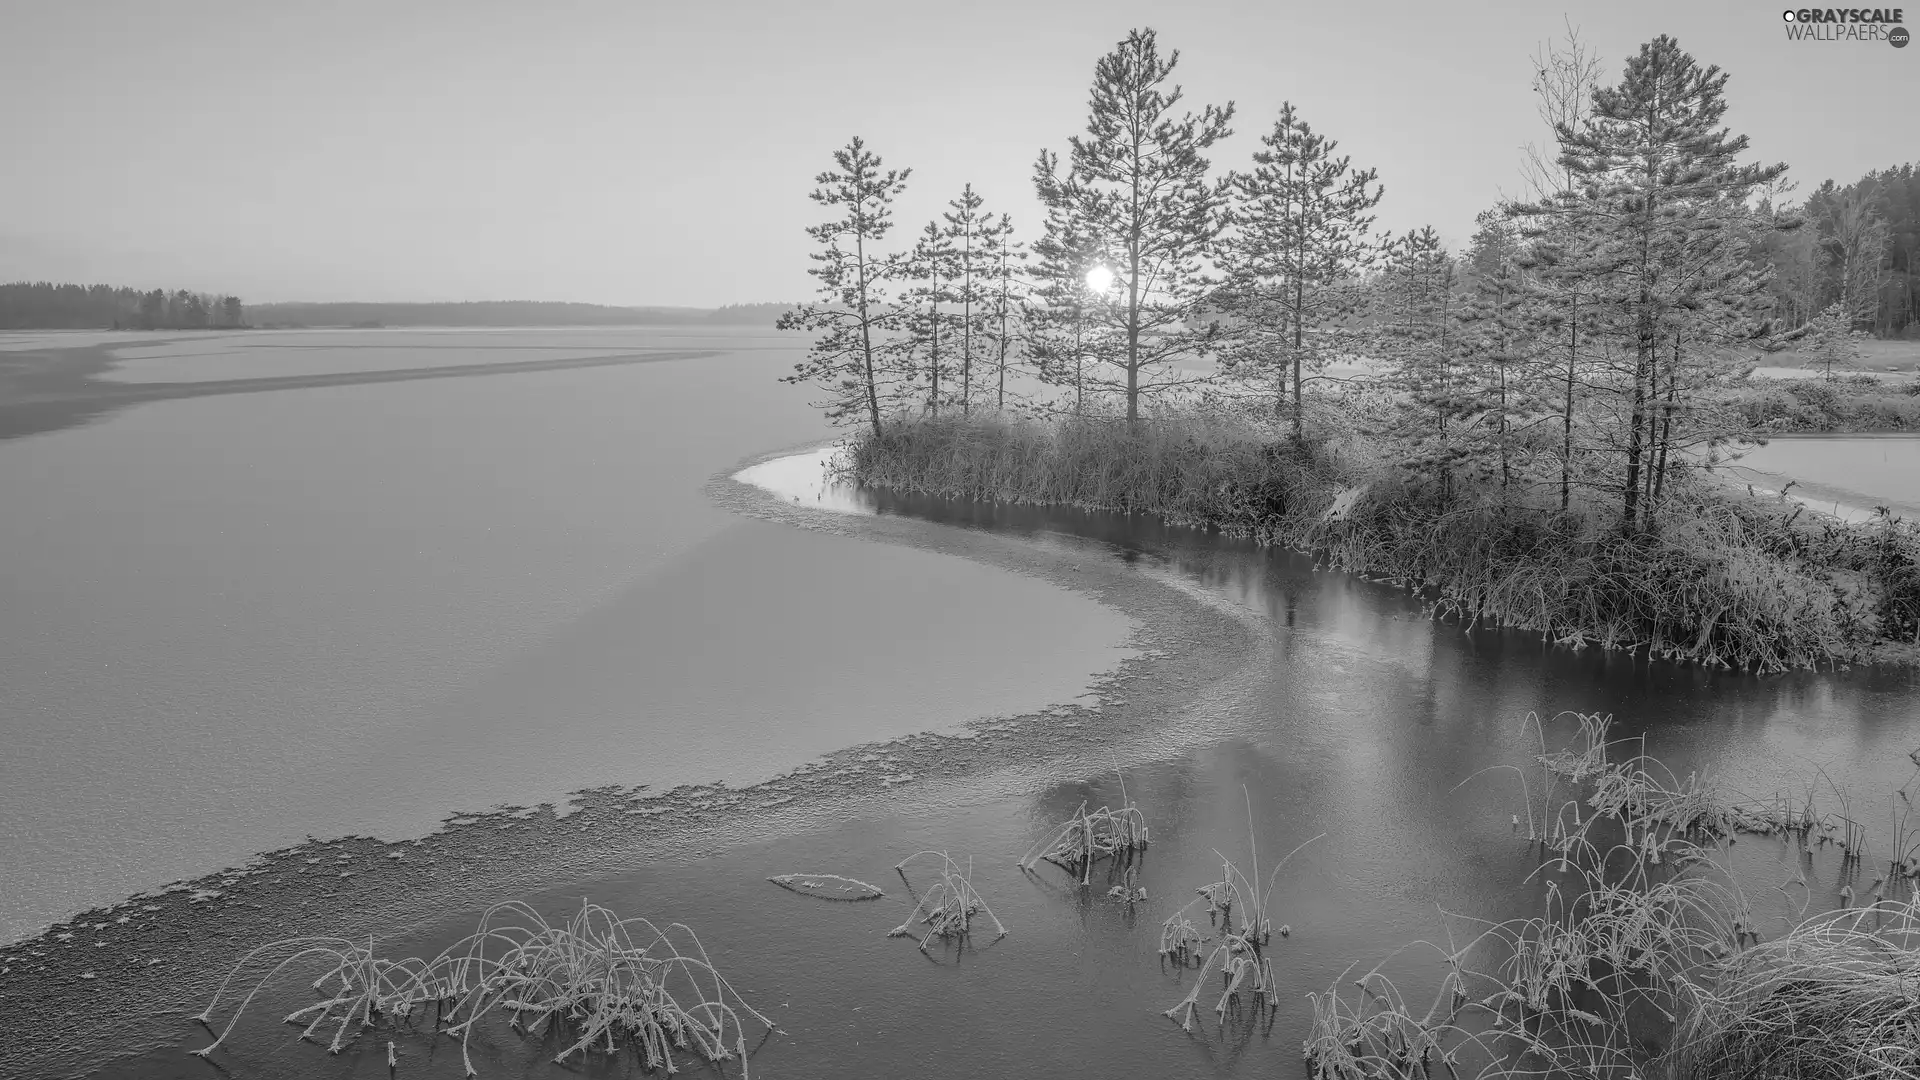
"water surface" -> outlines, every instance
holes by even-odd
[[[1920,684],[1911,670],[1804,673],[1764,678],[1551,647],[1528,635],[1430,623],[1400,591],[1316,569],[1310,558],[1120,516],[864,494],[874,511],[1043,540],[1066,534],[1105,544],[1105,558],[1175,575],[1253,608],[1277,628],[1262,690],[1217,715],[1199,744],[1170,752],[1144,745],[1086,745],[1018,795],[928,800],[699,857],[593,874],[532,899],[557,918],[588,896],[621,912],[692,921],[728,978],[783,1028],[754,1052],[758,1076],[1292,1075],[1310,1016],[1305,996],[1380,961],[1411,995],[1434,986],[1436,954],[1400,945],[1472,936],[1474,921],[1538,914],[1540,854],[1509,821],[1526,810],[1512,774],[1476,774],[1494,764],[1530,765],[1543,736],[1557,748],[1574,727],[1552,713],[1575,708],[1614,714],[1617,738],[1639,738],[1683,776],[1696,769],[1740,792],[1800,791],[1810,782],[1852,792],[1859,817],[1876,822],[1899,806],[1895,792],[1915,771],[1905,752],[1920,744]],[[1222,1025],[1204,995],[1201,1028],[1191,1036],[1161,1015],[1193,986],[1195,971],[1163,963],[1156,952],[1161,922],[1218,876],[1223,855],[1251,868],[1255,842],[1263,865],[1309,841],[1277,882],[1272,913],[1291,933],[1273,945],[1282,988],[1279,1011]],[[1082,891],[1051,867],[1029,877],[1014,865],[1027,846],[1079,807],[1119,804],[1118,766],[1155,836],[1140,870],[1150,901],[1134,912],[1105,899],[1106,877]],[[975,884],[1013,933],[1000,941],[924,956],[886,932],[906,916],[911,891],[892,869],[901,857],[928,847],[971,861]],[[271,1019],[299,996],[283,989],[223,1063],[230,1071],[258,1076],[373,1077],[385,1071],[377,1043],[337,1059],[291,1040]],[[1733,871],[1771,934],[1777,886],[1804,879],[1816,903],[1831,903],[1849,874],[1825,854],[1804,864],[1776,843],[1745,837],[1731,851]],[[769,874],[835,872],[879,884],[893,895],[870,904],[835,904],[792,895],[765,882]],[[484,1075],[568,1076],[546,1059],[554,1048],[495,1029],[477,1063]],[[397,954],[431,952],[470,929],[478,911],[461,911],[391,942]],[[410,1041],[408,1069],[427,1077],[458,1075],[458,1058],[442,1039]],[[128,1066],[132,1075],[155,1075],[190,1038]],[[632,1067],[626,1056],[587,1064],[596,1076]],[[980,791],[1002,791],[1001,776],[975,778]],[[1543,729],[1523,723],[1535,709],[1549,717]]]
[[[71,912],[227,866],[311,835],[417,836],[458,811],[558,801],[586,786],[756,781],[830,749],[1071,699],[1123,656],[1129,621],[1085,598],[961,559],[787,529],[725,512],[703,493],[710,476],[768,448],[827,436],[804,390],[776,382],[798,356],[798,343],[700,332],[598,332],[551,337],[677,350],[692,336],[717,356],[640,365],[191,398],[138,406],[85,426],[0,443],[0,708],[7,750],[0,758],[0,942],[24,936]],[[284,374],[457,363],[538,342],[544,332],[261,334],[282,348],[247,351],[245,363]],[[225,353],[151,363],[209,364],[232,371]]]
[[[1810,508],[1850,520],[1871,519],[1875,507],[1883,505],[1910,520],[1920,520],[1920,436],[1905,434],[1878,435],[1777,437],[1742,454],[1733,465],[1722,469],[1730,476],[1777,494],[1790,480],[1795,484],[1787,493],[1806,502]]]

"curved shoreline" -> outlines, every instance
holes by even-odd
[[[259,943],[304,933],[389,936],[418,930],[486,902],[602,875],[641,861],[693,859],[740,842],[816,828],[859,811],[929,811],[1025,791],[1065,775],[1098,773],[1190,745],[1263,686],[1274,633],[1264,617],[1160,568],[1117,560],[1105,545],[1066,537],[1048,543],[892,515],[854,515],[793,504],[731,478],[742,469],[795,452],[790,448],[749,458],[710,478],[705,491],[719,504],[737,514],[868,542],[893,543],[966,558],[1074,591],[1125,613],[1137,626],[1126,647],[1135,652],[1079,701],[1017,716],[981,718],[956,735],[924,735],[848,747],[750,788],[689,785],[656,794],[613,786],[579,792],[571,807],[514,808],[450,818],[440,831],[402,844],[351,836],[264,853],[250,863],[76,916],[34,938],[0,947],[0,1006],[34,1037],[0,1042],[0,1075],[69,1076],[98,1072],[125,1054],[194,1037],[186,1022],[238,957]]]

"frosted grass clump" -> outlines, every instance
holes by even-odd
[[[1127,796],[1123,774],[1120,779],[1123,806],[1118,811],[1104,806],[1090,812],[1084,799],[1073,816],[1028,850],[1020,861],[1021,869],[1030,870],[1041,860],[1053,863],[1077,878],[1082,886],[1090,885],[1093,865],[1101,859],[1126,857],[1145,850],[1149,842],[1149,830],[1143,814]]]
[[[378,1024],[405,1025],[432,1006],[435,1029],[460,1040],[466,1075],[475,1076],[469,1045],[475,1025],[490,1012],[506,1013],[510,1028],[531,1035],[560,1033],[571,1040],[553,1059],[559,1064],[596,1046],[615,1053],[622,1037],[635,1046],[647,1070],[677,1071],[675,1051],[714,1064],[739,1058],[743,1077],[748,1074],[744,1015],[773,1031],[772,1022],[748,1005],[715,968],[693,930],[677,922],[662,928],[644,918],[619,918],[606,908],[583,901],[580,912],[556,926],[524,902],[494,904],[482,916],[477,931],[430,960],[380,958],[370,937],[365,944],[337,937],[300,937],[269,943],[249,952],[236,964],[197,1020],[211,1029],[230,988],[248,970],[272,964],[234,1008],[212,1044],[192,1053],[207,1058],[226,1040],[255,995],[292,965],[315,958],[332,966],[312,984],[324,999],[288,1014],[286,1022],[305,1025],[301,1038],[313,1039],[324,1024],[335,1025],[327,1049],[337,1054]]]
[[[1244,999],[1255,1008],[1278,1006],[1278,989],[1272,958],[1267,953],[1275,928],[1269,911],[1273,888],[1280,872],[1296,853],[1325,836],[1321,833],[1297,846],[1261,882],[1250,796],[1243,787],[1247,808],[1252,876],[1221,854],[1222,880],[1195,889],[1197,895],[1163,922],[1159,953],[1184,965],[1201,956],[1207,942],[1190,915],[1201,902],[1206,902],[1209,924],[1219,930],[1219,942],[1200,959],[1200,969],[1188,995],[1162,1015],[1180,1022],[1184,1031],[1192,1031],[1207,975],[1217,967],[1222,976],[1222,988],[1213,1010],[1223,1022],[1231,1008]],[[1289,935],[1290,927],[1280,926],[1281,937]]]
[[[935,938],[964,943],[970,937],[975,916],[981,915],[990,920],[996,932],[994,941],[1006,935],[1007,931],[971,884],[970,869],[964,872],[946,852],[921,851],[904,859],[895,867],[911,893],[912,887],[905,870],[917,860],[928,859],[937,860],[936,879],[918,898],[915,906],[904,922],[889,933],[890,937],[920,935],[918,946],[923,952]],[[927,927],[923,934],[917,926]]]

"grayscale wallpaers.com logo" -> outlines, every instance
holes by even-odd
[[[1886,41],[1896,48],[1905,48],[1910,38],[1909,31],[1903,25],[1904,8],[1888,9],[1790,9],[1782,12],[1788,40],[1823,41]]]

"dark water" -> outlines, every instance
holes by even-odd
[[[1167,567],[1264,613],[1278,629],[1268,685],[1255,700],[1219,716],[1204,744],[1127,769],[1127,787],[1154,828],[1142,875],[1152,899],[1135,914],[1074,887],[1051,867],[1030,878],[1013,864],[1034,839],[1086,799],[1095,806],[1120,798],[1112,772],[1060,779],[1022,797],[883,815],[577,883],[534,900],[558,917],[587,897],[621,912],[692,923],[727,976],[788,1034],[771,1036],[752,1057],[755,1076],[1294,1076],[1308,1020],[1307,991],[1323,990],[1351,964],[1372,965],[1417,938],[1445,942],[1444,911],[1493,919],[1537,913],[1537,886],[1520,885],[1539,860],[1509,824],[1522,802],[1512,774],[1459,783],[1492,764],[1526,764],[1540,746],[1524,715],[1574,709],[1613,713],[1618,737],[1639,736],[1681,773],[1701,768],[1746,791],[1792,789],[1818,775],[1856,795],[1855,813],[1870,823],[1885,820],[1920,739],[1920,687],[1911,671],[1847,671],[1762,678],[1549,647],[1529,636],[1432,623],[1398,590],[1314,569],[1311,559],[1124,517],[871,496],[872,510],[1042,538],[1063,532],[1104,541],[1111,558]],[[1219,874],[1221,852],[1247,864],[1250,819],[1263,863],[1323,832],[1281,875],[1273,912],[1293,933],[1275,945],[1283,1004],[1270,1022],[1218,1025],[1209,1009],[1193,1036],[1159,1014],[1184,996],[1192,971],[1166,968],[1155,955],[1161,920]],[[906,912],[893,862],[928,846],[973,859],[976,886],[1013,933],[992,946],[923,956],[908,942],[883,936]],[[383,1044],[368,1037],[359,1053],[331,1058],[270,1021],[294,997],[276,996],[221,1061],[229,1076],[385,1076]],[[788,894],[763,879],[791,871],[842,873],[889,888],[893,899],[840,905]],[[1797,870],[1782,846],[1747,838],[1732,849],[1736,878],[1757,898]],[[483,1076],[561,1076],[540,1048],[495,1029]],[[458,1048],[447,1039],[406,1042],[401,1076],[458,1076]],[[214,1076],[173,1045],[126,1065],[129,1075]],[[428,953],[470,929],[475,912],[462,912],[393,947]],[[1413,949],[1388,966],[1410,989],[1434,978],[1433,954]],[[1809,883],[1817,900],[1829,899],[1841,882],[1838,865],[1816,860]],[[592,1075],[637,1072],[629,1055],[587,1066]],[[1546,725],[1555,742],[1572,732],[1565,721]]]

